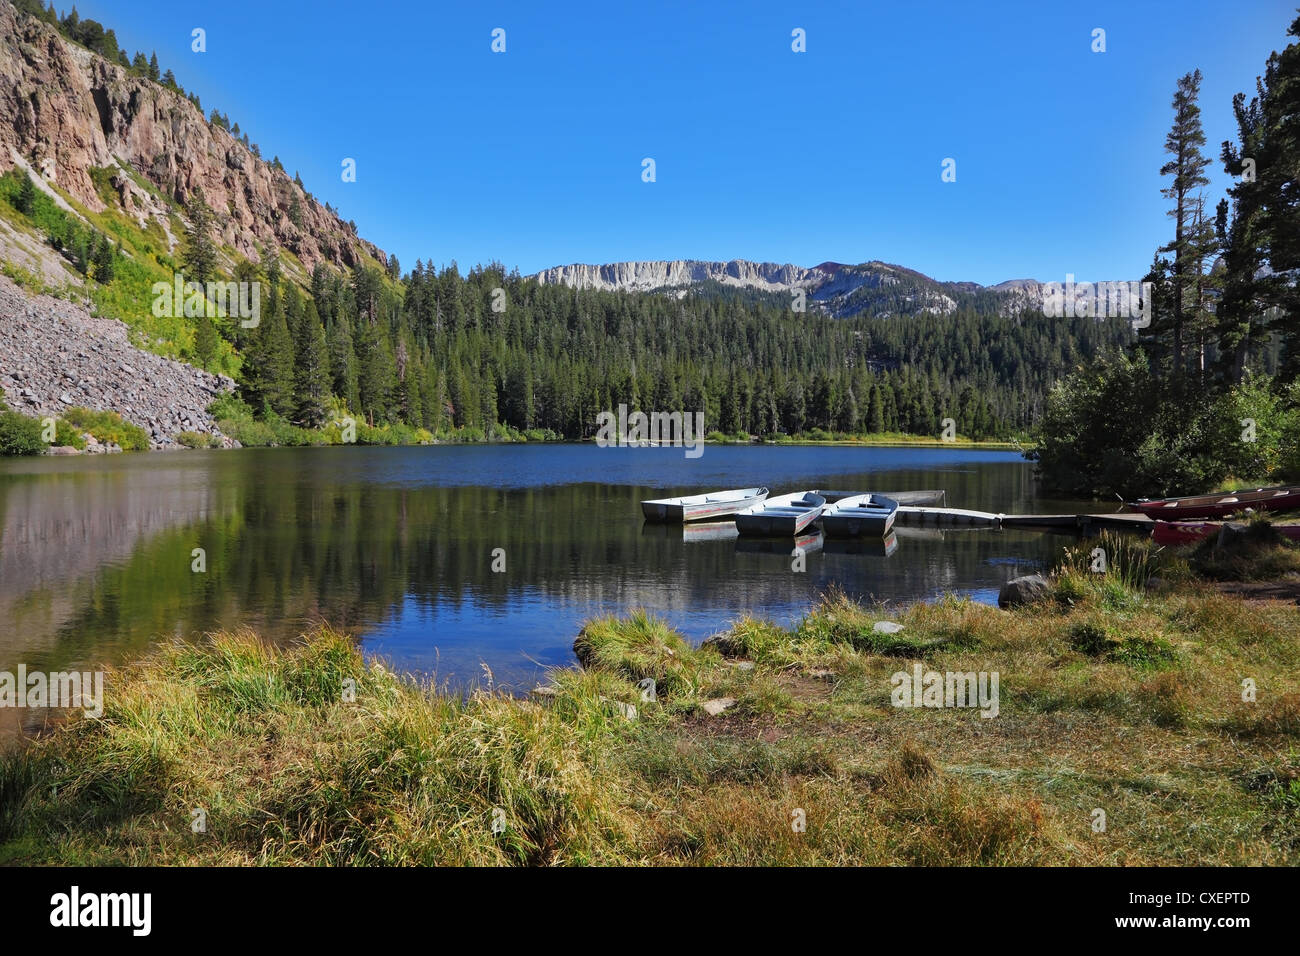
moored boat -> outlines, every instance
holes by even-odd
[[[1129,505],[1153,518],[1165,519],[1200,518],[1223,517],[1245,509],[1266,510],[1285,510],[1300,508],[1300,487],[1281,487],[1277,488],[1263,488],[1196,496],[1156,499],[1139,499]]]
[[[896,500],[876,494],[867,493],[848,497],[828,506],[823,512],[820,521],[823,532],[829,537],[884,537],[892,528],[899,506]]]
[[[734,518],[739,534],[757,536],[795,536],[814,522],[822,513],[826,505],[825,498],[812,492],[796,492],[771,498],[737,513]]]
[[[720,491],[690,496],[641,501],[644,518],[653,522],[685,522],[717,519],[733,515],[742,510],[763,502],[768,497],[768,488],[752,488]]]

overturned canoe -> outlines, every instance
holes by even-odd
[[[647,500],[641,502],[644,517],[651,522],[684,522],[714,519],[729,516],[764,501],[768,495],[768,488],[751,488],[713,492],[692,496]]]
[[[837,538],[870,537],[882,538],[891,531],[899,506],[896,500],[876,494],[867,493],[848,497],[828,506],[823,512],[820,521],[822,530],[828,537]]]
[[[1141,499],[1129,505],[1152,518],[1172,520],[1187,518],[1208,518],[1223,517],[1246,509],[1265,510],[1288,510],[1300,507],[1300,487],[1279,487],[1176,498],[1152,499]]]
[[[760,536],[795,536],[810,526],[822,513],[826,503],[825,498],[812,492],[797,492],[771,498],[737,513],[735,517],[736,526],[741,535]]]

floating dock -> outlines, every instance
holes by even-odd
[[[967,527],[995,527],[1069,531],[1086,533],[1106,528],[1150,532],[1156,523],[1146,515],[1123,513],[1100,514],[1013,515],[959,509],[907,506],[899,506],[895,523],[910,526]]]
[[[895,500],[899,505],[922,506],[936,505],[943,506],[946,501],[946,490],[934,490],[905,491],[895,492],[886,491],[870,493]],[[823,496],[828,503],[834,503],[842,499],[867,492],[826,490],[818,490],[813,493]]]
[[[1088,531],[1106,528],[1150,532],[1155,528],[1155,521],[1143,514],[1121,513],[1106,514],[1060,515],[1003,515],[1001,522],[1002,527],[1015,527]]]
[[[963,509],[909,506],[899,506],[895,520],[897,524],[912,525],[963,526],[977,526],[996,527],[1000,526],[1003,515]]]

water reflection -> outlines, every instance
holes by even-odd
[[[571,640],[585,617],[641,606],[666,616],[692,638],[701,639],[746,612],[792,621],[830,586],[867,600],[910,601],[954,590],[987,599],[1006,578],[1052,561],[1062,540],[1033,532],[899,528],[886,540],[824,542],[820,533],[772,542],[739,540],[732,521],[682,526],[643,525],[640,500],[764,482],[778,492],[803,487],[914,489],[944,487],[951,505],[1001,511],[1060,511],[1072,506],[1036,500],[1030,466],[1011,454],[951,450],[711,447],[696,463],[664,451],[565,446],[250,450],[0,462],[0,667],[58,668],[133,657],[160,639],[249,623],[274,640],[291,640],[313,618],[355,629],[368,649],[400,667],[459,685],[480,678],[485,662],[501,684],[527,684],[542,666],[571,663]],[[204,549],[206,572],[191,571],[195,548]],[[790,571],[796,549],[806,570]]]

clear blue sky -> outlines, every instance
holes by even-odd
[[[1176,77],[1198,66],[1205,75],[1201,103],[1214,168],[1211,207],[1227,182],[1217,163],[1220,142],[1232,135],[1231,96],[1252,89],[1269,51],[1284,47],[1295,0],[1068,2],[623,3],[221,2],[85,0],[77,11],[113,27],[126,50],[152,50],[209,109],[216,105],[308,187],[409,268],[417,257],[440,264],[498,261],[527,273],[556,264],[644,259],[755,259],[811,265],[824,261],[892,261],[949,280],[1139,278],[1170,230],[1158,172]],[[948,156],[957,160],[957,182],[942,183],[940,163]],[[207,53],[190,52],[193,27],[207,29]],[[357,159],[357,183],[340,181],[342,158]],[[642,158],[656,159],[657,183],[641,182]],[[806,29],[807,53],[791,52],[791,30]],[[489,50],[495,27],[507,30],[504,55]],[[1106,29],[1107,53],[1090,51],[1095,27]]]

